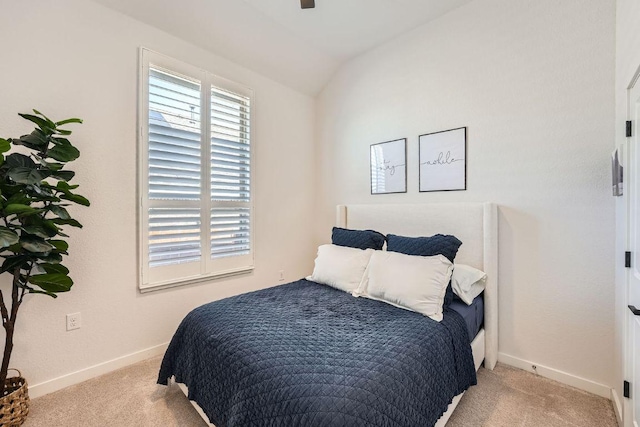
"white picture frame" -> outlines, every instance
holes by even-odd
[[[378,194],[407,193],[407,174],[406,161],[407,139],[404,138],[370,145],[370,168],[371,190],[372,195]]]
[[[443,131],[421,135],[419,137],[419,191],[422,192],[466,190],[466,127],[462,127]]]

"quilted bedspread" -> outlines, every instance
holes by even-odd
[[[304,280],[292,283],[229,298],[204,305],[190,312],[179,326],[163,359],[158,382],[165,385],[172,376],[189,387],[189,398],[197,402],[217,427],[249,426],[263,427],[272,426],[433,426],[455,396],[477,382],[468,334],[461,316],[452,310],[446,309],[442,322],[438,323],[422,315],[364,298],[356,298],[342,291]]]

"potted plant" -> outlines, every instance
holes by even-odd
[[[13,339],[18,311],[27,294],[42,294],[57,298],[57,293],[69,291],[73,284],[67,268],[61,264],[64,255],[68,255],[68,235],[63,232],[64,226],[83,227],[80,223],[71,217],[66,207],[72,203],[89,206],[89,201],[84,197],[73,192],[78,186],[69,183],[76,173],[66,168],[67,164],[78,158],[80,153],[67,138],[72,132],[59,127],[73,123],[83,123],[80,119],[75,118],[54,122],[34,109],[34,114],[19,114],[37,126],[31,133],[18,138],[0,139],[0,254],[1,260],[0,272],[11,276],[10,293],[0,288],[0,315],[5,332],[5,343],[0,372],[0,385],[2,392],[0,399],[0,425],[21,425],[28,410],[28,395],[26,391],[26,381],[21,377],[7,378],[13,346]]]

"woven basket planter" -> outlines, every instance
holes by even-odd
[[[5,385],[6,391],[4,395],[0,400],[0,426],[5,426],[10,427],[19,426],[23,424],[29,411],[29,406],[28,385],[25,379],[21,374],[19,370],[13,369],[18,372],[18,376],[5,379]]]

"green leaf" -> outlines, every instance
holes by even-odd
[[[73,280],[65,274],[53,273],[51,274],[34,275],[29,278],[29,283],[33,284],[39,287],[45,291],[53,293],[69,291],[73,284]]]
[[[48,162],[44,160],[40,160],[40,163],[47,168],[53,171],[58,171],[62,169],[65,165],[66,164],[53,162]]]
[[[67,139],[66,138],[52,137],[51,140],[54,144],[59,145],[71,146],[72,145],[70,141]]]
[[[5,215],[10,215],[15,214],[19,215],[26,214],[31,214],[36,212],[36,209],[33,208],[27,205],[21,204],[8,204],[4,209]]]
[[[47,295],[54,298],[57,298],[57,296],[55,293],[51,292],[43,291],[30,288],[28,288],[29,292],[28,290],[29,293],[38,294],[42,294]]]
[[[35,236],[23,235],[20,239],[20,243],[23,248],[28,251],[34,253],[47,253],[56,248],[51,244],[47,242],[43,239]]]
[[[69,181],[75,176],[75,172],[67,170],[68,171],[60,171],[54,172],[51,176],[54,178],[59,179],[65,181]]]
[[[38,185],[37,183],[33,185],[27,185],[27,189],[32,191],[36,193],[40,200],[38,201],[54,201],[58,202],[60,201],[48,187]]]
[[[67,242],[63,240],[49,240],[48,243],[54,246],[57,251],[60,252],[65,252],[67,251],[69,246]]]
[[[43,227],[42,226],[34,225],[28,225],[22,227],[22,230],[27,233],[33,235],[46,239],[54,236],[55,234],[56,233],[52,233]]]
[[[47,273],[54,273],[63,274],[67,275],[69,273],[69,269],[66,267],[60,264],[50,264],[46,263],[44,264],[40,264],[39,267],[40,267]]]
[[[64,120],[55,123],[56,125],[57,126],[61,126],[70,123],[77,123],[82,124],[83,122],[83,120],[79,118],[71,118]]]
[[[69,219],[56,218],[49,220],[52,222],[56,224],[65,225],[70,225],[74,227],[81,228],[83,227],[81,223],[74,219],[69,218]]]
[[[67,191],[75,189],[79,187],[79,185],[71,185],[65,182],[58,182],[56,186],[59,190],[67,192],[65,191]]]
[[[32,111],[36,114],[40,116],[46,120],[53,125],[55,125],[55,123],[50,119],[42,113],[37,110],[33,109]]]
[[[11,145],[10,141],[2,138],[0,138],[0,153],[3,153],[8,151],[11,149]]]
[[[19,113],[19,116],[34,123],[42,129],[45,130],[53,130],[56,128],[56,124],[46,119],[41,118],[30,114],[27,114]]]
[[[0,227],[0,247],[4,248],[13,245],[19,241],[19,236],[13,231],[6,227]]]
[[[65,166],[65,164],[52,162],[49,162],[44,159],[38,154],[36,154],[36,160],[44,167],[53,171],[57,171],[61,169]]]
[[[51,173],[50,171],[44,170],[33,169],[25,167],[16,167],[18,168],[13,168],[8,171],[7,176],[17,183],[29,185],[37,184],[50,175]]]
[[[28,156],[24,155],[20,153],[13,153],[6,157],[5,164],[6,162],[7,167],[12,168],[25,167],[34,169],[36,166],[35,162]]]
[[[71,218],[67,210],[64,208],[60,206],[54,205],[50,205],[52,206],[49,206],[50,211],[62,219],[69,219]]]
[[[83,196],[70,193],[65,193],[59,197],[62,199],[65,199],[84,206],[90,206],[90,201],[84,197]]]
[[[0,227],[0,247],[4,248],[12,245],[19,242],[19,236],[15,232],[10,229],[6,227]]]
[[[25,195],[19,192],[12,195],[7,199],[6,203],[7,205],[14,204],[20,204],[24,205],[28,203],[29,203],[30,199]]]
[[[28,265],[24,265],[29,261],[29,257],[22,255],[15,256],[11,256],[6,258],[0,268],[0,273],[3,273],[7,271],[12,271],[16,268],[25,266],[28,267]]]
[[[59,230],[60,230],[56,225],[51,219],[46,219],[42,222],[42,226],[48,230],[52,233],[57,234],[59,234]]]
[[[19,253],[23,252],[22,248],[19,242],[17,243],[12,245],[7,248],[6,247],[6,251],[14,253]]]
[[[60,135],[64,135],[67,136],[72,134],[72,131],[61,129],[56,129],[55,133]]]
[[[47,152],[47,156],[59,161],[64,162],[69,162],[77,159],[80,154],[79,150],[71,145],[56,145]]]
[[[32,275],[43,274],[47,273],[45,269],[39,264],[34,263],[31,268],[31,273]]]
[[[54,264],[58,264],[62,261],[62,257],[63,256],[58,253],[53,252],[43,256],[38,256],[39,259],[43,262]]]
[[[22,145],[31,148],[38,151],[42,151],[46,149],[48,145],[48,138],[41,129],[36,129],[30,134],[21,136],[19,139],[13,140],[13,144]]]

